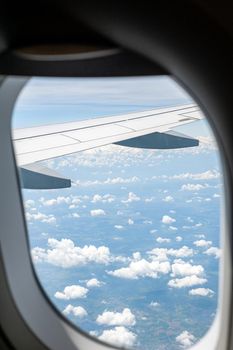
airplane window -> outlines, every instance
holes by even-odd
[[[149,350],[162,349],[176,350],[189,348],[203,337],[211,326],[218,310],[220,246],[220,215],[223,184],[219,152],[209,124],[197,105],[187,93],[169,76],[150,76],[146,77],[90,78],[31,78],[22,91],[15,106],[12,123],[12,135],[22,190],[25,214],[33,264],[40,283],[52,303],[64,317],[92,337],[116,346]]]

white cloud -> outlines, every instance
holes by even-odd
[[[145,220],[144,219],[143,224],[150,225],[153,223],[151,220]]]
[[[194,240],[193,244],[198,247],[207,247],[211,245],[212,243],[212,241],[208,241],[203,239],[195,241]]]
[[[197,339],[192,335],[192,334],[185,330],[181,334],[176,337],[176,342],[180,344],[179,345],[183,348],[187,348],[193,345],[195,340]]]
[[[128,224],[131,225],[135,224],[134,223],[134,221],[133,220],[129,218],[128,220]]]
[[[137,338],[136,334],[130,331],[126,328],[122,326],[118,326],[113,329],[108,330],[104,330],[102,334],[99,337],[99,339],[110,344],[121,347],[132,347],[135,343]]]
[[[180,260],[174,261],[176,262],[171,265],[172,272],[171,276],[173,277],[180,276],[188,276],[192,275],[201,276],[204,272],[204,268],[200,265],[192,265],[189,263],[187,263],[179,259]]]
[[[46,200],[44,197],[41,197],[39,201],[45,206],[52,206],[62,204],[70,204],[71,200],[71,198],[69,197],[59,196],[56,198]]]
[[[111,178],[109,178],[102,183],[106,184],[120,184],[131,183],[135,183],[139,181],[139,178],[135,176],[134,176],[130,178],[123,178],[119,177],[110,179]]]
[[[166,196],[163,200],[165,202],[173,202],[174,200],[174,198],[173,197],[169,195],[170,196]]]
[[[101,325],[116,326],[134,326],[136,323],[135,315],[133,314],[129,308],[123,308],[125,309],[121,312],[104,311],[102,314],[97,316],[96,322]]]
[[[146,198],[145,201],[147,203],[149,203],[153,201],[154,197],[148,197],[150,198]]]
[[[148,254],[152,255],[152,258],[154,255],[156,260],[157,259],[161,261],[161,257],[163,260],[167,260],[168,259],[168,255],[178,258],[190,257],[193,256],[194,252],[193,249],[186,247],[188,246],[183,246],[182,248],[176,249],[170,248],[172,249],[162,248],[155,248],[148,252]]]
[[[205,188],[207,187],[201,184],[184,184],[183,186],[182,184],[181,190],[186,191],[200,191],[200,190]]]
[[[207,288],[195,288],[197,289],[193,289],[189,291],[189,294],[195,296],[202,296],[207,297],[205,296],[212,297],[214,293],[211,289]]]
[[[173,175],[172,178],[172,179],[183,180],[189,179],[196,180],[207,180],[216,179],[220,177],[221,175],[218,171],[214,170],[208,170],[208,171],[200,173],[194,173],[196,174],[190,173],[185,173],[177,175]]]
[[[66,286],[62,292],[57,291],[54,295],[56,298],[61,299],[67,300],[81,298],[85,298],[87,293],[88,293],[88,289],[84,287],[77,285],[69,285],[71,286]]]
[[[170,263],[167,261],[164,262],[154,261],[151,262],[144,259],[139,260],[131,261],[128,267],[124,267],[113,271],[108,271],[108,275],[109,274],[116,277],[128,279],[137,279],[140,277],[145,277],[158,278],[160,274],[166,274],[170,272]]]
[[[126,200],[122,200],[122,203],[130,203],[136,201],[140,201],[140,197],[138,197],[135,193],[131,192],[128,193],[128,198]]]
[[[102,216],[106,215],[105,211],[102,209],[94,209],[90,211],[91,216],[95,217],[98,216]]]
[[[114,225],[114,229],[115,228],[118,230],[122,230],[124,227],[121,225]]]
[[[95,287],[99,287],[104,283],[102,282],[101,282],[97,279],[95,278],[93,278],[91,279],[86,282],[86,286],[89,288]]]
[[[28,209],[32,209],[30,208],[34,207],[35,203],[35,201],[30,199],[28,201],[27,199],[24,203],[25,208]]]
[[[27,212],[26,215],[27,222],[28,221],[39,221],[45,223],[52,224],[56,224],[56,218],[51,214],[48,215],[38,212],[36,214],[32,214]]]
[[[171,240],[172,239],[159,237],[155,240],[159,243],[169,243]]]
[[[179,242],[183,240],[184,239],[180,236],[176,236],[176,238],[175,238],[177,242]]]
[[[150,230],[150,233],[153,234],[157,232],[157,229],[154,229]]]
[[[77,213],[73,213],[71,214],[73,218],[80,218],[80,215]]]
[[[179,279],[180,278],[173,279],[168,282],[168,286],[170,287],[177,288],[191,287],[195,285],[201,285],[207,282],[207,279],[198,277],[199,276],[194,275],[190,275]]]
[[[157,307],[161,305],[157,302],[153,301],[149,304],[151,307]]]
[[[169,229],[173,231],[177,231],[179,229],[177,227],[173,226],[169,226]]]
[[[97,337],[98,335],[98,331],[90,331],[89,334],[94,337]]]
[[[100,202],[105,203],[110,203],[114,201],[115,200],[115,196],[114,196],[110,194],[106,194],[102,196],[98,194],[95,194],[93,197],[91,202],[94,203]]]
[[[134,252],[133,255],[133,259],[136,260],[141,260],[141,253],[139,252]]]
[[[170,224],[169,225],[176,221],[175,219],[167,215],[165,215],[163,216],[161,222],[162,220],[162,223],[166,224]]]
[[[92,262],[103,264],[108,264],[111,259],[109,248],[105,246],[96,247],[92,245],[82,247],[76,246],[72,240],[68,239],[61,239],[60,241],[52,238],[48,238],[48,244],[49,248],[47,249],[36,247],[32,249],[32,257],[35,262],[47,262],[60,267],[66,268],[83,265]]]
[[[211,247],[207,249],[204,253],[205,254],[215,256],[216,259],[220,257],[221,255],[221,249],[220,249],[217,247]]]
[[[63,311],[64,314],[67,315],[73,314],[76,317],[82,318],[86,316],[87,316],[87,312],[84,308],[80,306],[74,307],[73,305],[69,304]]]
[[[90,181],[91,180],[80,182],[82,181],[76,181],[76,187],[77,185],[80,186],[87,187],[99,185],[111,185],[124,184],[135,183],[140,181],[140,179],[138,177],[134,176],[130,178],[115,177],[117,178],[107,178],[107,179],[102,181],[98,180]]]
[[[98,194],[95,194],[93,197],[92,202],[95,203],[101,201],[102,201],[102,196]]]
[[[193,256],[194,252],[192,248],[188,248],[187,246],[184,246],[178,249],[174,249],[172,248],[167,251],[167,254],[178,258],[187,257]]]
[[[193,180],[197,181],[204,180],[208,180],[217,179],[221,177],[221,173],[215,170],[209,170],[201,173],[184,173],[172,175],[169,175],[171,176],[165,175],[154,176],[150,179],[155,180],[159,179],[166,180]]]

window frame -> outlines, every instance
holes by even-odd
[[[6,279],[13,303],[23,319],[26,326],[34,335],[34,343],[40,342],[49,349],[56,350],[63,349],[72,350],[77,349],[102,350],[115,348],[89,336],[84,332],[79,330],[53,307],[42,289],[35,273],[30,254],[28,238],[21,192],[11,137],[11,118],[17,96],[28,80],[28,78],[7,77],[3,82],[0,91],[0,105],[2,106],[0,124],[4,137],[1,141],[0,157],[4,170],[1,175],[0,190],[4,198],[8,198],[8,203],[0,212],[0,221],[4,229],[1,239],[2,262]],[[231,277],[230,262],[230,245],[228,240],[229,234],[227,223],[227,217],[229,205],[226,191],[227,185],[227,173],[225,169],[224,174],[224,198],[223,209],[222,230],[225,234],[222,242],[223,258],[220,264],[221,268],[219,288],[220,292],[219,310],[212,326],[203,338],[190,349],[196,350],[210,348],[211,343],[214,349],[225,349],[227,345],[228,320],[230,309]],[[3,325],[10,339],[14,339],[15,345],[22,343],[22,334],[15,332],[15,328],[8,323]],[[14,214],[12,219],[12,210]]]

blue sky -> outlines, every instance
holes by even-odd
[[[118,78],[62,78],[32,78],[28,83],[26,88],[22,91],[15,109],[17,113],[16,117],[13,116],[13,128],[28,127],[38,125],[64,122],[95,118],[101,116],[107,116],[116,115],[128,112],[141,111],[160,107],[175,106],[178,104],[183,104],[192,103],[192,99],[187,94],[177,83],[167,76],[161,76],[159,77],[140,77]],[[200,129],[203,135],[208,135],[210,132],[204,121],[195,123],[192,127],[187,126],[179,127],[182,132],[188,131],[191,135],[200,135]]]
[[[49,166],[72,179],[74,185],[69,189],[42,191],[23,190],[30,242],[35,268],[42,285],[51,300],[66,318],[90,334],[102,340],[122,346],[141,348],[148,350],[175,350],[189,347],[204,335],[213,321],[217,306],[218,292],[219,241],[220,223],[220,200],[222,193],[222,180],[218,152],[206,122],[201,121],[181,129],[189,135],[202,136],[208,141],[195,148],[163,151],[135,149],[112,145],[45,162]],[[32,79],[22,93],[15,108],[13,122],[13,127],[23,127],[103,116],[192,102],[188,95],[168,77],[147,77],[141,78],[75,79]]]

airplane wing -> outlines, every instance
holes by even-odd
[[[47,184],[48,178],[53,181],[54,177],[58,183],[53,186],[64,187],[69,187],[70,183],[68,179],[63,179],[67,181],[58,186],[59,179],[62,179],[59,175],[54,173],[51,169],[47,169],[38,164],[37,162],[86,150],[110,144],[116,144],[129,147],[133,147],[155,149],[164,149],[190,147],[197,146],[199,141],[173,131],[174,128],[203,118],[201,112],[196,104],[185,105],[125,114],[119,116],[105,117],[82,121],[48,125],[13,130],[13,141],[16,152],[17,163],[21,170],[24,188],[54,188],[51,183]],[[38,179],[38,174],[44,177],[44,183],[39,175]]]

